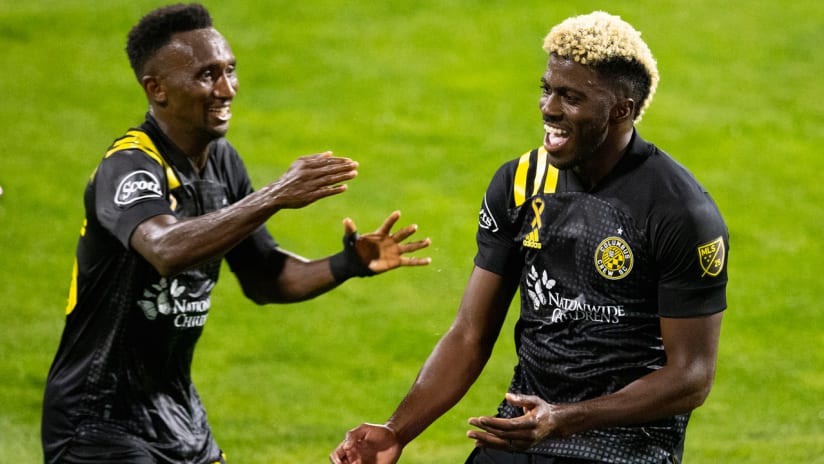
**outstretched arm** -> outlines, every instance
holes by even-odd
[[[336,464],[362,464],[369,463],[384,464],[396,462],[404,446],[416,437],[428,426],[460,400],[479,375],[488,360],[505,318],[510,303],[515,291],[517,282],[507,282],[501,276],[476,267],[473,271],[468,283],[456,318],[448,332],[442,337],[424,364],[409,392],[385,425],[363,424],[347,432],[345,440],[330,454],[330,460]]]
[[[248,268],[239,265],[236,273],[246,295],[259,304],[296,302],[308,299],[332,289],[350,277],[371,275],[388,271],[403,266],[422,266],[430,263],[430,258],[411,257],[406,255],[429,246],[431,240],[405,241],[417,231],[417,225],[406,226],[392,233],[392,228],[400,217],[400,212],[394,211],[375,232],[357,235],[355,223],[349,218],[344,219],[344,250],[336,255],[318,260],[308,260],[281,249],[249,252],[256,261],[263,252],[269,254],[268,261],[273,264]]]
[[[202,216],[181,220],[170,214],[151,217],[139,225],[130,238],[130,246],[140,254],[164,276],[170,276],[214,260],[222,258],[227,252],[251,234],[271,216],[283,208],[301,208],[323,198],[344,192],[348,186],[343,183],[356,177],[358,164],[351,159],[332,156],[331,152],[299,157],[282,177],[230,206]]]
[[[563,404],[550,404],[535,396],[507,394],[507,401],[523,409],[525,415],[511,419],[483,417],[469,419],[471,424],[482,429],[469,431],[466,436],[475,440],[478,445],[503,449],[526,449],[551,436],[564,436],[588,430],[614,426],[643,423],[691,411],[701,405],[709,393],[714,378],[722,312],[710,316],[679,319],[661,317],[661,331],[667,358],[666,366],[631,383],[615,393],[583,402]]]

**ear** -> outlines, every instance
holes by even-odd
[[[616,122],[623,122],[627,120],[632,120],[635,114],[635,102],[632,98],[627,98],[617,102],[613,107],[611,113],[611,118]]]
[[[141,78],[141,84],[147,97],[151,103],[160,105],[161,106],[165,105],[167,97],[162,80],[156,76],[146,75]]]

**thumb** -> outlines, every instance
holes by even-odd
[[[514,406],[523,408],[525,411],[534,407],[537,403],[538,398],[534,396],[530,395],[526,395],[511,393],[508,392],[506,395],[507,402]]]
[[[345,231],[345,235],[350,235],[356,232],[356,228],[355,224],[352,219],[347,217],[343,221],[343,223]]]

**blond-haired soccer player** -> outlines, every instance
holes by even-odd
[[[471,417],[468,436],[476,446],[466,463],[680,463],[689,413],[704,402],[713,382],[721,320],[726,301],[728,230],[713,200],[688,171],[662,150],[641,138],[635,126],[653,96],[659,79],[656,63],[638,31],[617,16],[596,12],[567,19],[550,30],[543,45],[549,56],[539,103],[545,135],[540,147],[504,164],[494,175],[481,204],[475,264],[454,323],[434,349],[405,398],[384,425],[363,424],[351,430],[330,456],[333,463],[395,463],[406,445],[459,400],[478,377],[490,355],[515,292],[520,288],[520,315],[515,331],[518,362],[508,391],[495,416]]]

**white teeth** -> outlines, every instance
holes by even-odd
[[[544,127],[546,132],[551,135],[560,137],[564,137],[568,135],[567,131],[550,126],[545,124]]]
[[[226,106],[213,110],[216,114],[218,118],[223,119],[227,119],[231,117],[231,111],[230,107]]]

